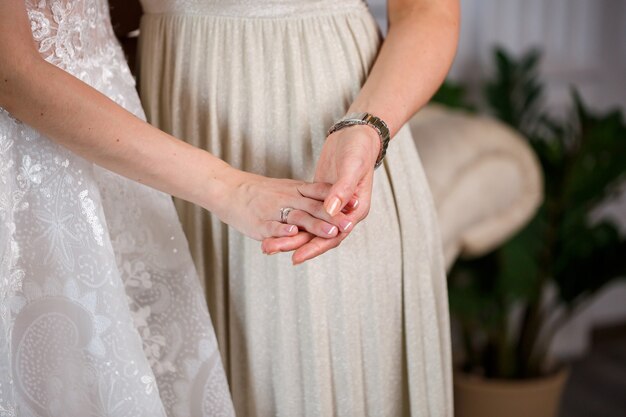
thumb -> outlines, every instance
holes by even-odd
[[[324,202],[324,208],[329,215],[333,216],[340,212],[352,199],[361,180],[365,176],[364,163],[360,159],[352,158],[342,163],[338,173],[339,177],[335,183],[331,188]]]

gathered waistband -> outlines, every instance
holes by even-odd
[[[259,0],[185,0],[181,1],[163,0],[144,0],[144,10],[147,15],[184,15],[217,16],[243,18],[294,18],[319,15],[325,15],[358,11],[367,11],[368,7],[364,0],[271,0],[267,1]]]

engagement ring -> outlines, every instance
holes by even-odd
[[[289,213],[294,209],[290,207],[280,208],[280,219],[281,223],[285,223],[286,224],[288,223],[287,220]]]

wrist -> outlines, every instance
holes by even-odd
[[[357,125],[359,126],[354,126],[359,128],[361,132],[369,137],[368,143],[371,147],[374,157],[374,163],[376,160],[380,152],[382,145],[381,137],[380,136],[376,129],[369,125]]]
[[[380,153],[381,145],[382,147],[380,137],[375,129],[367,125],[353,125],[335,132],[339,135],[339,140],[344,140],[348,138],[348,136],[355,137],[360,141],[360,144],[366,147],[368,155],[368,160],[373,167]],[[341,137],[342,135],[346,135],[346,137]]]
[[[213,213],[223,220],[225,215],[228,211],[228,206],[232,207],[230,200],[244,181],[244,172],[234,168],[222,160],[215,157],[206,151],[206,160],[202,164],[205,168],[197,184],[194,203]]]
[[[370,132],[368,136],[370,138],[372,129],[378,137],[379,142],[378,149],[379,153],[378,153],[374,163],[374,168],[377,168],[381,165],[386,153],[387,148],[390,138],[390,134],[388,126],[383,120],[376,116],[366,112],[359,113],[349,113],[337,122],[329,129],[328,134],[329,135],[335,132],[340,131],[353,126],[365,126],[368,130],[361,129],[361,132]]]

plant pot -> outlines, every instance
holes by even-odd
[[[568,371],[564,369],[557,373],[543,378],[520,380],[489,379],[461,373],[455,373],[454,381],[455,417],[557,417],[561,394],[568,376]]]

